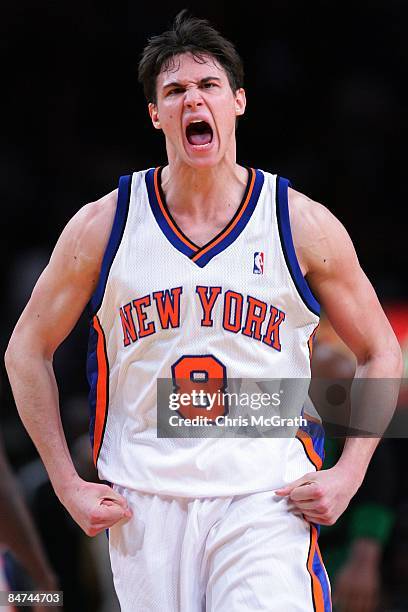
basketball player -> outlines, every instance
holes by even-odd
[[[331,524],[341,515],[361,483],[377,441],[350,438],[336,467],[321,472],[321,439],[313,441],[309,431],[290,439],[158,439],[155,432],[156,378],[173,378],[175,386],[201,372],[208,378],[307,378],[310,373],[309,342],[319,322],[319,300],[338,333],[357,356],[359,377],[398,377],[402,366],[398,344],[370,284],[360,268],[348,234],[326,208],[289,188],[287,181],[269,173],[240,166],[236,161],[236,120],[245,113],[242,63],[234,47],[206,22],[179,14],[171,30],[149,40],[138,69],[153,126],[164,133],[169,164],[121,178],[118,190],[82,208],[67,225],[13,333],[6,360],[18,410],[45,463],[57,496],[89,536],[108,528],[114,582],[123,611],[273,610],[282,611],[331,610],[329,585],[318,548],[316,524]],[[81,481],[69,456],[59,416],[57,389],[52,367],[52,354],[72,329],[88,301],[92,312],[88,370],[91,389],[93,454],[101,478],[113,486]],[[260,110],[261,122],[268,119],[267,105]]]

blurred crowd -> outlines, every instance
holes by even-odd
[[[361,262],[383,302],[402,345],[407,365],[408,317],[405,271],[407,266],[405,228],[403,221],[405,156],[404,79],[408,67],[407,6],[402,0],[386,0],[347,6],[347,2],[284,3],[272,1],[254,11],[241,11],[218,2],[188,3],[194,15],[206,17],[236,44],[245,62],[248,110],[238,129],[238,161],[290,177],[295,188],[326,204],[349,229]],[[156,6],[122,0],[74,3],[24,0],[2,7],[0,44],[7,59],[3,74],[3,137],[0,142],[0,186],[3,228],[0,255],[3,262],[0,339],[1,353],[63,226],[81,205],[114,189],[119,175],[165,162],[165,150],[160,136],[150,125],[142,92],[136,80],[136,64],[147,37],[164,30],[182,4],[158,12]],[[57,501],[34,448],[18,420],[3,366],[0,371],[0,429],[2,434],[0,507],[4,552],[4,572],[13,587],[58,585],[65,593],[64,611],[113,612],[117,609],[108,562],[106,537],[87,540]],[[396,435],[381,442],[363,485],[341,522],[331,528],[322,529],[321,542],[339,611],[360,612],[408,610],[408,490],[405,472],[406,439]],[[87,434],[88,418],[85,366],[88,324],[86,312],[55,357],[63,423],[78,470],[86,478],[95,479]],[[328,327],[322,326],[315,351],[315,369],[328,367],[352,376],[354,360]],[[341,438],[326,442],[326,466],[332,465],[341,450]],[[398,424],[408,412],[407,393],[401,395]]]
[[[327,570],[332,583],[334,610],[340,612],[400,612],[408,610],[408,532],[407,528],[408,488],[405,476],[404,456],[407,446],[406,418],[408,409],[406,372],[408,368],[408,306],[386,309],[404,350],[405,376],[402,384],[396,411],[391,424],[376,450],[363,483],[347,509],[334,526],[329,527],[321,526],[320,545]],[[329,381],[352,381],[355,371],[355,357],[339,338],[323,315],[312,359],[312,377]],[[332,467],[340,456],[345,437],[327,421],[326,430],[324,470]],[[314,400],[312,384],[311,395]],[[405,319],[400,319],[402,313]]]

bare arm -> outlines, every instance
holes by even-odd
[[[15,328],[6,353],[6,366],[20,416],[43,460],[56,494],[75,519],[89,535],[93,535],[107,526],[102,515],[108,516],[112,498],[121,503],[120,519],[127,508],[123,499],[104,485],[86,483],[80,479],[73,465],[67,445],[60,417],[57,387],[52,364],[54,352],[74,327],[97,285],[100,267],[112,224],[116,203],[116,191],[98,201],[87,205],[74,216],[63,231],[47,266],[37,283],[30,299]],[[83,505],[85,487],[88,492],[101,496],[102,511],[95,510],[96,499],[89,498],[89,507]]]
[[[402,371],[401,351],[392,329],[383,311],[373,288],[360,266],[351,240],[341,223],[323,206],[290,189],[290,215],[295,247],[302,270],[338,335],[353,352],[357,360],[356,378],[375,379],[400,379]],[[329,502],[318,505],[327,520],[316,521],[316,514],[310,513],[311,521],[332,523],[344,509],[362,482],[368,465],[380,438],[347,438],[341,458],[334,469],[334,474],[347,484],[344,504],[337,516]],[[398,384],[389,385],[390,392],[385,410],[389,419],[395,407]],[[308,492],[304,486],[298,501],[304,501]],[[323,498],[325,493],[316,485],[317,496]],[[338,496],[332,504],[340,508],[341,504]],[[332,483],[336,481],[331,473]],[[323,474],[318,478],[325,478]]]

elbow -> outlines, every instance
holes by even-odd
[[[396,377],[400,379],[403,375],[404,371],[404,362],[401,348],[398,342],[397,341],[394,353],[395,368],[396,372]]]
[[[401,378],[403,374],[404,364],[402,352],[401,347],[394,333],[392,333],[389,344],[388,344],[385,357],[387,361],[389,367],[392,372],[391,376],[395,378]]]
[[[398,379],[402,378],[404,365],[403,364],[403,358],[401,348],[396,338],[394,338],[393,342],[381,353],[381,357],[382,363],[386,365],[387,373],[386,377]]]
[[[19,367],[21,367],[22,363],[27,356],[27,338],[22,335],[20,330],[16,328],[13,333],[9,341],[4,357],[5,367],[10,380],[13,375]]]
[[[362,367],[364,372],[374,366],[378,378],[391,378],[398,379],[402,378],[404,366],[401,348],[394,334],[384,343],[369,350],[357,359],[358,366]]]
[[[12,337],[5,352],[4,359],[5,367],[9,378],[14,370],[17,360],[16,354],[17,352],[15,342]]]
[[[37,362],[50,362],[52,365],[53,352],[49,351],[42,341],[39,335],[33,333],[25,328],[18,327],[14,331],[11,337],[4,356],[5,367],[10,381],[15,374],[20,371],[28,365]]]

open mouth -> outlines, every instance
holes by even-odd
[[[213,136],[213,131],[211,127],[207,122],[203,121],[196,121],[198,122],[193,122],[188,125],[186,131],[186,136],[188,141],[191,145],[200,146],[206,145],[212,142]]]

